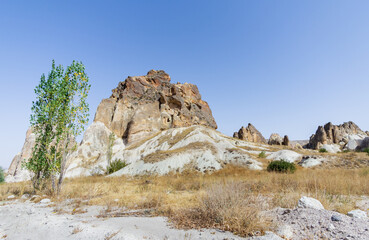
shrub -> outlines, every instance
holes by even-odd
[[[259,153],[258,157],[261,158],[265,158],[266,157],[266,153],[267,152],[263,151]]]
[[[0,183],[4,182],[5,178],[4,177],[4,171],[2,167],[0,167]]]
[[[324,148],[320,148],[319,151],[321,153],[327,153],[328,151]]]
[[[267,171],[272,172],[270,171],[285,173],[294,173],[296,170],[295,164],[294,163],[290,163],[282,159],[281,160],[275,161],[270,162],[267,168]]]
[[[365,152],[369,155],[369,148],[366,148],[362,151]]]
[[[118,159],[116,160],[115,160],[108,165],[106,173],[109,174],[111,174],[127,166],[128,164],[126,162],[121,160],[122,159]]]

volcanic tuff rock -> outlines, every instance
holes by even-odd
[[[309,144],[307,146],[308,148],[315,149],[319,149],[321,145],[328,144],[337,144],[344,145],[348,142],[350,138],[355,137],[359,138],[363,138],[368,135],[360,129],[356,124],[351,121],[344,123],[340,125],[334,125],[330,122],[323,126],[319,126],[315,134],[313,134],[310,138]]]
[[[23,160],[27,160],[31,157],[33,148],[35,144],[36,136],[32,131],[32,127],[27,130],[25,142],[20,153],[17,154],[13,159],[8,169],[8,175],[5,180],[7,182],[13,182],[29,180],[31,175],[30,174],[28,170],[22,169],[21,165]]]
[[[247,127],[242,126],[239,131],[234,133],[233,136],[234,138],[238,138],[245,141],[259,143],[267,143],[266,139],[265,139],[259,131],[250,123],[249,123]]]
[[[196,85],[187,83],[181,84],[180,83],[174,84],[170,83],[170,76],[162,70],[157,71],[151,70],[145,76],[129,77],[123,82],[119,83],[118,87],[112,90],[112,94],[110,98],[102,100],[97,110],[94,121],[102,122],[109,129],[118,137],[123,139],[125,144],[133,142],[147,137],[162,130],[179,127],[186,127],[194,125],[202,125],[216,129],[217,125],[213,117],[207,102],[203,101]]]
[[[275,133],[274,133],[272,134],[271,135],[268,141],[269,146],[270,145],[282,145],[283,143],[283,139],[279,134]]]

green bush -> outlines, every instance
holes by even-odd
[[[282,159],[281,160],[275,161],[270,162],[267,168],[267,171],[271,172],[271,171],[275,172],[286,173],[294,173],[296,170],[295,164],[294,163],[290,163]]]
[[[263,151],[259,153],[258,157],[261,158],[265,158],[266,157],[266,153],[267,152]]]
[[[320,148],[319,151],[321,153],[327,153],[328,151],[324,148]]]
[[[4,182],[5,178],[4,175],[4,171],[2,167],[0,167],[0,183]]]
[[[365,152],[369,155],[369,148],[367,148],[362,151]]]
[[[108,165],[106,173],[109,174],[111,174],[127,166],[128,164],[124,161],[120,160],[122,159],[118,159],[112,162]]]

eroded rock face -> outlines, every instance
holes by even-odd
[[[27,160],[31,157],[33,148],[34,148],[36,137],[36,135],[32,132],[32,128],[29,128],[27,131],[24,145],[23,146],[21,152],[16,155],[13,159],[8,169],[8,175],[5,180],[7,182],[11,182],[26,181],[30,179],[31,175],[29,171],[24,169],[22,169],[22,161]]]
[[[283,139],[279,134],[275,133],[274,133],[272,134],[271,135],[269,139],[268,142],[269,145],[283,145]]]
[[[366,133],[361,130],[355,123],[350,121],[344,123],[340,125],[334,125],[330,122],[323,126],[319,126],[315,134],[313,134],[310,138],[309,144],[307,146],[308,148],[315,149],[320,149],[321,145],[328,144],[333,144],[346,145],[349,140],[350,136],[357,136],[360,138],[366,137]]]
[[[129,77],[123,82],[119,83],[118,87],[112,90],[112,94],[110,98],[102,100],[97,110],[94,121],[102,122],[109,129],[118,137],[123,139],[127,144],[142,139],[162,130],[179,127],[186,127],[194,125],[202,125],[216,129],[217,125],[207,102],[203,101],[196,85],[187,83],[181,84],[174,84],[170,83],[170,76],[162,70],[157,71],[151,70],[145,76]]]
[[[259,131],[258,131],[250,122],[246,128],[242,126],[240,130],[239,131],[234,133],[233,136],[234,138],[238,138],[245,141],[259,143],[267,143],[266,139],[265,139]]]

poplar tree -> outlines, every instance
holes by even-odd
[[[89,79],[85,71],[85,66],[80,62],[73,61],[73,63],[64,70],[62,65],[56,66],[54,59],[52,62],[52,68],[46,79],[44,73],[41,77],[39,85],[35,87],[36,100],[32,104],[32,111],[30,123],[36,136],[36,142],[31,157],[28,161],[24,162],[24,166],[33,173],[33,184],[35,188],[39,188],[44,183],[51,182],[53,192],[60,192],[66,168],[66,162],[68,154],[76,148],[75,136],[77,136],[83,132],[85,126],[88,122],[89,112],[89,106],[86,101],[90,88]]]

